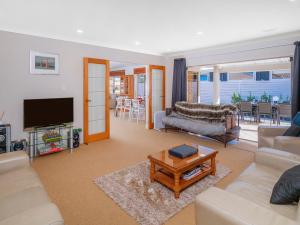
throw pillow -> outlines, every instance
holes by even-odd
[[[294,167],[290,169],[289,169],[282,174],[278,181],[275,185],[273,189],[272,195],[270,201],[273,204],[292,204],[296,202],[299,202],[300,194],[300,165],[298,165]]]
[[[284,136],[291,136],[298,137],[300,134],[300,126],[292,125],[293,126],[289,127],[283,135]]]
[[[293,120],[293,124],[299,126],[300,126],[300,112],[298,112],[295,116]]]

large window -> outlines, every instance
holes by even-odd
[[[117,76],[112,76],[114,77],[110,77],[110,94],[115,94],[119,95],[120,94],[121,86],[121,78]]]
[[[198,102],[211,104],[213,100],[213,93],[214,87],[213,83],[214,79],[220,79],[220,104],[227,104],[239,100],[260,101],[262,98],[265,99],[267,95],[269,99],[283,99],[286,103],[288,98],[290,100],[291,90],[291,71],[289,58],[282,58],[280,59],[276,59],[252,61],[218,65],[220,72],[220,76],[217,78],[213,76],[213,66],[207,66],[203,69],[201,69],[205,66],[191,67],[190,70],[198,74]],[[191,84],[188,88],[192,88]]]
[[[134,97],[140,97],[144,99],[145,97],[145,92],[146,80],[146,76],[144,75],[135,75],[136,77],[136,88],[135,86],[136,96]]]
[[[266,95],[271,102],[274,99],[279,99],[279,102],[287,102],[290,98],[291,88],[290,69],[283,69],[281,70],[257,71],[238,73],[229,73],[229,77],[228,81],[221,82],[220,89],[220,101],[225,104],[230,103],[235,103],[238,101],[260,101],[267,98],[265,97]]]

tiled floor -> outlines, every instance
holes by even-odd
[[[250,122],[249,118],[245,118],[245,120],[244,121],[240,121],[240,125],[241,129],[240,136],[241,139],[248,140],[252,141],[257,142],[258,136],[258,126],[278,126],[277,123],[270,123],[270,120],[266,119],[262,119],[260,123],[253,122],[253,120]],[[279,126],[290,126],[290,122],[281,122]]]

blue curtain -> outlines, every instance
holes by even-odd
[[[292,117],[294,117],[300,110],[300,41],[296,42],[295,43],[295,50],[292,68],[292,100],[291,98],[292,104]]]
[[[186,63],[186,59],[184,58],[174,59],[173,83],[172,94],[172,107],[174,107],[176,102],[179,101],[186,101],[187,84],[186,69],[187,71]]]

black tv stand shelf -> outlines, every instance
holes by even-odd
[[[29,133],[28,151],[29,157],[32,158],[39,156],[46,155],[62,151],[68,149],[72,152],[73,150],[73,143],[72,139],[73,135],[73,124],[62,124],[60,125],[34,128],[24,130]]]

